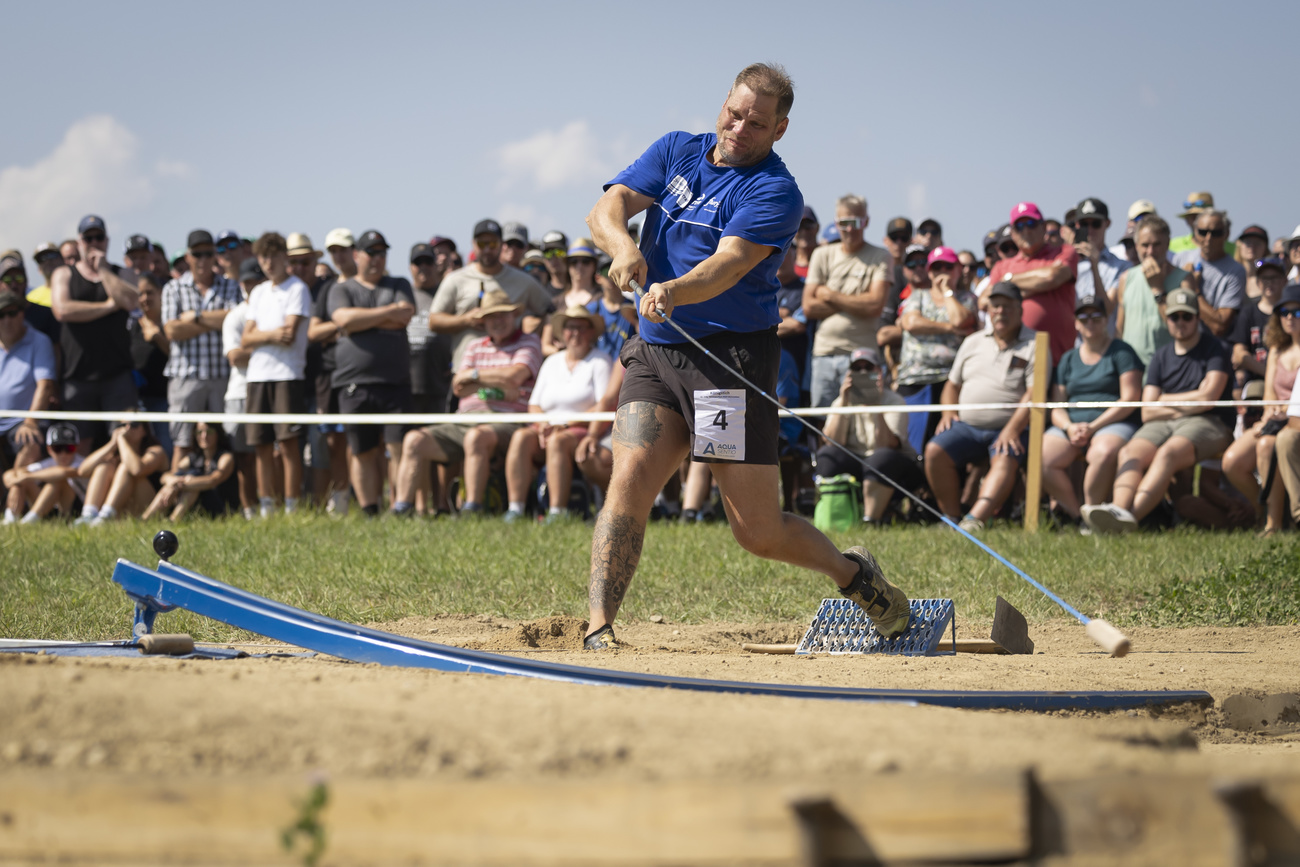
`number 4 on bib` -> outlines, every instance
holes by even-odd
[[[712,389],[694,391],[694,439],[692,453],[693,457],[709,460],[743,461],[745,457],[745,421],[746,393],[744,389]]]

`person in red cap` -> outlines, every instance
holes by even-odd
[[[1023,297],[1023,325],[1029,329],[1049,332],[1052,358],[1054,364],[1076,343],[1073,317],[1078,256],[1070,245],[1047,243],[1045,222],[1038,206],[1031,202],[1021,202],[1012,208],[1010,215],[1011,236],[1020,250],[1014,257],[996,262],[990,275],[990,286],[1006,280],[1017,286]]]

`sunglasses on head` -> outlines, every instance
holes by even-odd
[[[219,253],[231,252],[241,246],[241,242],[233,240],[219,243],[215,246],[216,251]]]
[[[1198,227],[1195,231],[1198,237],[1209,237],[1220,238],[1226,235],[1226,228],[1204,229]]]
[[[1184,323],[1193,321],[1196,318],[1194,314],[1183,311],[1171,313],[1166,317],[1169,321],[1177,323]]]
[[[842,229],[857,229],[862,227],[865,221],[859,217],[852,217],[854,218],[838,219],[837,218],[836,225]]]
[[[1198,199],[1193,201],[1185,201],[1183,204],[1184,209],[1210,207],[1210,202],[1203,199]]]
[[[1300,307],[1287,307],[1278,309],[1278,316],[1282,319],[1300,318]]]
[[[1017,221],[1012,225],[1018,230],[1029,230],[1038,227],[1043,221],[1032,218],[1023,218]]]
[[[81,237],[84,242],[89,243],[99,243],[107,240],[107,236],[101,232],[93,232],[91,233],[83,234]]]
[[[74,444],[53,444],[48,446],[48,450],[53,454],[66,453],[64,454],[75,452],[77,446]]]

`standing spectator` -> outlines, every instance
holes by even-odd
[[[1168,294],[1179,287],[1191,289],[1190,274],[1173,265],[1167,256],[1170,230],[1168,224],[1158,216],[1150,215],[1143,220],[1137,234],[1136,243],[1140,264],[1125,271],[1121,276],[1116,291],[1116,332],[1122,340],[1133,348],[1144,366],[1149,364],[1156,350],[1172,340],[1165,318],[1165,300]]]
[[[794,237],[792,244],[795,250],[795,257],[794,271],[799,278],[806,281],[812,255],[818,246],[818,231],[821,225],[812,207],[804,204],[799,228]]]
[[[524,313],[523,328],[526,334],[537,331],[551,307],[551,297],[530,277],[518,269],[505,266],[500,262],[501,230],[495,220],[487,219],[475,224],[473,245],[478,258],[469,265],[446,276],[439,287],[429,317],[430,331],[453,336],[453,367],[457,368],[469,341],[482,336],[481,319],[474,313],[487,293],[494,290],[504,292],[511,302],[521,304]],[[569,286],[566,259],[558,259],[565,270],[564,288],[551,290],[562,296]],[[556,259],[554,246],[545,250],[554,279]],[[561,234],[553,231],[542,238],[544,246],[555,244],[553,236]]]
[[[308,330],[309,344],[320,348],[319,372],[314,383],[317,413],[336,415],[339,411],[338,399],[340,390],[333,385],[333,376],[336,368],[335,355],[339,332],[327,309],[332,288],[337,283],[353,279],[357,272],[353,253],[355,244],[351,230],[337,227],[328,233],[325,240],[326,251],[338,272],[337,278],[326,278],[315,296],[312,319]],[[350,499],[350,477],[348,447],[343,425],[331,423],[318,425],[318,433],[324,434],[324,449],[328,456],[328,473],[317,472],[313,461],[313,486],[316,491],[329,491],[328,513],[341,516],[346,515]]]
[[[1102,300],[1109,315],[1114,311],[1120,275],[1133,266],[1127,259],[1116,256],[1105,244],[1105,235],[1111,224],[1107,205],[1099,199],[1088,198],[1081,201],[1076,208],[1077,215],[1073,223],[1073,246],[1079,258],[1079,265],[1075,287],[1076,295],[1080,298],[1088,297]]]
[[[147,412],[165,412],[168,408],[168,380],[165,372],[171,349],[162,321],[161,288],[154,273],[151,271],[140,276],[138,286],[140,317],[133,317],[129,322],[131,352],[138,385],[140,403]],[[173,444],[169,425],[163,421],[150,424],[152,433],[171,459]]]
[[[125,250],[125,259],[130,269],[135,272],[133,277],[129,278],[133,281],[138,280],[139,276],[152,272],[154,260],[153,247],[148,237],[142,234],[135,234],[128,238]]]
[[[437,274],[439,281],[449,273],[461,265],[453,265],[454,261],[458,258],[457,247],[454,240],[443,236],[435,235],[428,242],[435,255]],[[546,285],[542,279],[538,282]]]
[[[1045,237],[1046,244],[1063,245],[1066,243],[1061,231],[1062,226],[1060,221],[1053,218],[1044,219]]]
[[[169,360],[164,372],[168,379],[169,412],[221,412],[230,368],[221,349],[221,328],[228,311],[242,301],[238,282],[215,273],[213,266],[215,247],[210,233],[199,228],[188,235],[186,257],[190,267],[187,273],[167,284],[162,291],[162,318],[166,335],[171,342]],[[172,467],[178,466],[181,455],[194,445],[192,423],[172,422],[170,431],[173,442]]]
[[[1110,248],[1111,253],[1118,258],[1127,260],[1131,265],[1139,264],[1141,260],[1136,251],[1135,239],[1138,228],[1142,220],[1149,216],[1157,216],[1156,208],[1150,200],[1137,200],[1128,209],[1126,226],[1123,238],[1120,242]]]
[[[880,524],[896,492],[892,486],[881,481],[871,470],[878,471],[910,491],[921,487],[925,480],[917,455],[908,438],[908,424],[904,412],[828,416],[822,433],[829,442],[816,453],[815,462],[817,474],[824,478],[849,473],[863,483],[864,524]],[[877,350],[862,347],[852,353],[850,367],[831,406],[902,406],[905,400],[885,386],[885,370]],[[852,459],[830,443],[839,443],[861,460]]]
[[[1066,211],[1063,221],[1058,230],[1063,243],[1068,243],[1073,245],[1075,240],[1075,225],[1080,214],[1077,206]],[[1075,290],[1078,292],[1077,285]]]
[[[1012,208],[1010,216],[1010,233],[1018,252],[1013,258],[1003,260],[995,265],[990,275],[993,285],[1006,279],[1018,287],[1023,297],[1023,317],[1025,328],[1049,332],[1053,361],[1059,360],[1074,344],[1076,335],[1073,323],[1078,256],[1072,247],[1046,243],[1046,228],[1040,209],[1033,202],[1022,202]]]
[[[611,357],[593,347],[604,328],[604,320],[584,307],[573,307],[552,317],[553,328],[563,335],[565,349],[550,356],[541,366],[528,402],[528,412],[589,412],[606,392],[613,364]],[[529,485],[535,476],[537,465],[545,465],[549,501],[548,522],[567,517],[573,475],[574,455],[577,446],[587,433],[587,422],[554,425],[544,421],[534,425],[519,427],[510,438],[506,462],[508,505],[504,520],[511,522],[523,517]]]
[[[44,334],[28,326],[23,315],[28,302],[21,294],[0,289],[0,409],[44,411],[49,409],[56,388],[56,371],[53,344]],[[22,419],[7,417],[0,420],[0,470],[28,466],[39,459],[43,434],[40,423],[35,419]],[[22,491],[11,490],[6,504],[5,523],[14,523],[21,508]]]
[[[16,250],[0,252],[0,291],[7,291],[29,300],[24,307],[24,318],[28,325],[46,335],[52,342],[58,338],[59,328],[51,309],[31,302],[26,270],[20,252]]]
[[[247,367],[253,351],[243,347],[243,337],[248,317],[248,300],[253,290],[267,279],[256,258],[252,257],[242,262],[240,270],[240,284],[244,300],[228,313],[222,329],[222,349],[231,367],[224,403],[224,410],[227,414],[244,413],[247,408]],[[229,422],[223,425],[235,465],[238,493],[242,513],[246,521],[254,519],[257,496],[255,447],[248,441],[246,424]]]
[[[951,248],[939,247],[929,252],[923,272],[914,265],[907,270],[919,280],[924,276],[924,286],[915,285],[903,305],[899,322],[903,335],[896,380],[898,394],[906,399],[925,392],[918,402],[931,404],[937,396],[935,386],[946,382],[964,338],[975,329],[977,321],[975,299],[969,292],[960,288],[957,258]],[[913,415],[923,430],[910,440],[915,453],[931,438],[938,423],[938,414],[928,413],[923,416]]]
[[[60,334],[64,368],[61,409],[71,412],[129,411],[137,409],[139,399],[134,380],[134,362],[127,325],[131,312],[138,309],[138,290],[119,276],[120,267],[109,263],[106,255],[108,239],[103,219],[90,214],[79,223],[78,259],[75,264],[56,270],[51,278],[52,306],[55,316],[63,325]],[[78,421],[79,447],[88,454],[95,436],[107,437],[107,428],[100,422]]]
[[[819,320],[813,344],[811,398],[813,406],[828,406],[836,396],[849,365],[851,352],[858,347],[876,347],[879,321],[892,276],[892,260],[888,252],[865,241],[864,233],[869,221],[866,201],[857,195],[847,195],[837,200],[836,221],[840,231],[840,243],[818,248],[811,258],[803,298],[803,313],[809,320]]]
[[[1295,282],[1300,281],[1300,224],[1286,241],[1285,259],[1290,268],[1288,272],[1288,282]]]
[[[446,413],[451,378],[449,344],[441,335],[434,335],[429,328],[429,316],[437,288],[437,256],[428,244],[418,243],[410,250],[410,269],[414,300],[416,309],[406,330],[410,355],[412,401],[413,411],[419,413]]]
[[[470,314],[487,334],[468,343],[451,386],[460,400],[458,412],[527,412],[528,402],[543,358],[538,336],[523,332],[520,326],[521,303],[513,303],[502,290],[487,290],[480,306]],[[462,514],[482,513],[492,457],[504,457],[514,432],[522,426],[516,423],[492,424],[441,424],[410,431],[405,438],[394,512],[402,515],[412,510],[417,481],[429,460],[443,465],[464,461],[465,500]]]
[[[968,292],[974,284],[977,270],[979,266],[979,261],[973,251],[967,250],[962,250],[957,252],[958,263],[960,267],[958,287]]]
[[[550,281],[550,273],[545,255],[539,249],[530,249],[524,255],[521,266],[524,271],[538,281],[539,285],[546,286]]]
[[[3,484],[10,489],[5,523],[12,523],[8,520],[11,512],[15,515],[30,503],[31,507],[18,523],[25,524],[35,523],[57,508],[64,519],[72,515],[77,500],[86,497],[86,481],[79,471],[84,459],[78,452],[79,434],[76,425],[66,422],[55,422],[46,431],[45,441],[49,457],[23,466],[17,465],[3,473]]]
[[[1170,244],[1170,252],[1176,255],[1194,250],[1199,246],[1195,229],[1197,221],[1201,215],[1215,210],[1215,203],[1211,192],[1199,191],[1189,194],[1183,205],[1184,210],[1178,216],[1187,222],[1190,233],[1173,238]],[[1228,255],[1235,255],[1235,244],[1225,240],[1224,247]]]
[[[1081,510],[1067,469],[1081,455],[1085,455],[1084,496],[1089,507],[1109,501],[1120,449],[1137,431],[1132,407],[1113,407],[1106,409],[1052,409],[1051,426],[1043,439],[1043,486],[1073,520],[1081,522]],[[1076,326],[1083,341],[1067,352],[1058,365],[1050,399],[1055,402],[1138,401],[1142,393],[1142,365],[1129,345],[1109,335],[1104,297],[1083,296],[1076,306]]]
[[[562,295],[555,296],[554,303],[562,311],[576,306],[585,308],[602,297],[604,290],[596,283],[597,267],[596,248],[590,239],[579,237],[568,248],[569,290]],[[542,326],[542,343],[544,355],[548,355],[564,350],[563,335],[554,331],[550,321]]]
[[[809,397],[806,386],[809,351],[809,330],[807,321],[802,311],[802,301],[804,281],[798,277],[794,270],[796,252],[792,244],[786,250],[776,276],[781,287],[777,294],[778,313],[782,319],[776,330],[784,351],[789,352],[796,365],[798,380],[800,384],[800,404],[806,403]],[[616,360],[620,355],[611,353]]]
[[[558,296],[568,291],[569,285],[569,276],[567,264],[567,252],[569,245],[567,237],[563,232],[552,230],[542,237],[541,250],[546,259],[551,279],[543,286],[550,297]],[[480,221],[480,226],[493,221]],[[475,239],[479,233],[476,226]]]
[[[1281,259],[1270,257],[1259,261],[1253,266],[1261,293],[1259,297],[1246,301],[1236,321],[1231,340],[1234,373],[1234,391],[1240,390],[1248,381],[1265,379],[1269,350],[1266,341],[1267,326],[1286,286],[1285,265]]]
[[[1267,231],[1259,225],[1251,225],[1242,231],[1237,240],[1234,258],[1244,269],[1247,277],[1245,289],[1246,297],[1251,299],[1258,298],[1261,293],[1256,274],[1256,264],[1268,256],[1269,245]]]
[[[636,332],[637,316],[635,306],[626,300],[613,282],[606,277],[602,276],[596,279],[601,295],[586,306],[586,310],[602,319],[604,328],[600,331],[594,348],[613,359],[618,359],[623,346]]]
[[[243,262],[254,257],[251,246],[233,230],[226,230],[216,237],[215,244],[215,253],[216,263],[225,279],[238,282]]]
[[[922,245],[927,253],[936,248],[943,245],[942,228],[940,223],[932,218],[927,218],[918,225],[912,243]]]
[[[901,268],[905,251],[912,242],[914,232],[912,222],[904,217],[897,217],[890,220],[886,228],[886,232],[882,240],[884,248],[890,253],[893,267],[897,270]]]
[[[523,269],[523,258],[529,247],[528,229],[524,224],[517,222],[508,222],[502,225],[502,246],[499,260],[506,266]]]
[[[317,308],[317,304],[333,276],[333,271],[327,267],[327,273],[317,274],[322,252],[315,249],[309,236],[304,233],[291,233],[286,240],[288,248],[288,273],[304,282],[309,290],[313,314]],[[330,483],[330,451],[326,441],[327,434],[320,425],[307,425],[304,430],[307,437],[307,451],[310,458],[310,488],[315,506],[326,507],[332,487]],[[323,365],[323,345],[311,339],[311,325],[310,320],[305,329],[308,341],[305,372],[307,413],[318,413],[316,383],[321,374]],[[238,466],[240,455],[236,450],[236,461]],[[232,450],[236,447],[232,440]]]
[[[963,409],[958,412],[944,411],[935,436],[924,448],[926,475],[942,513],[955,520],[961,514],[960,468],[989,459],[990,470],[981,483],[978,498],[959,525],[969,532],[981,531],[1009,496],[1027,452],[1029,409],[1026,405],[1016,409]],[[1010,281],[997,282],[988,292],[991,331],[973,333],[962,342],[939,401],[944,404],[1027,403],[1033,386],[1035,333],[1022,322],[1020,289]]]
[[[906,248],[902,265],[899,270],[902,276],[903,286],[896,293],[891,289],[892,301],[887,303],[880,319],[881,325],[876,334],[876,341],[892,379],[896,378],[901,350],[903,331],[898,322],[900,309],[916,291],[929,288],[931,284],[927,267],[928,255],[924,247],[918,244],[911,244]]]
[[[1200,319],[1216,337],[1225,340],[1231,335],[1235,318],[1245,299],[1245,271],[1226,248],[1229,226],[1225,212],[1208,209],[1199,213],[1194,220],[1196,248],[1175,253],[1174,264],[1183,269],[1192,272],[1191,287],[1200,297]]]
[[[27,298],[28,302],[48,309],[51,305],[51,295],[50,280],[55,270],[64,263],[58,246],[52,242],[44,242],[37,246],[33,254],[33,260],[42,276],[42,285],[28,289]]]
[[[338,407],[342,413],[391,414],[411,411],[410,358],[406,329],[415,310],[414,296],[408,280],[385,276],[386,257],[389,246],[382,233],[371,229],[358,238],[354,253],[357,269],[356,276],[331,288],[327,311],[339,330],[333,385],[341,390]],[[397,461],[404,432],[402,424],[350,425],[347,430],[352,487],[365,514],[377,516],[382,498],[384,445],[391,446],[390,460]]]
[[[1235,411],[1230,407],[1180,406],[1142,408],[1143,425],[1121,450],[1112,503],[1082,507],[1082,515],[1090,528],[1097,532],[1122,533],[1131,530],[1163,500],[1175,473],[1218,455],[1230,444]],[[1231,362],[1221,342],[1200,329],[1198,295],[1182,287],[1169,293],[1164,311],[1173,342],[1158,349],[1147,368],[1143,402],[1189,401],[1223,401],[1231,395]]]
[[[155,279],[155,283],[160,289],[171,279],[170,266],[163,247],[159,242],[152,242],[152,248],[153,256],[151,268],[151,272]]]
[[[307,322],[311,312],[310,290],[302,280],[288,272],[288,243],[276,232],[264,233],[254,245],[254,254],[267,279],[252,290],[247,302],[246,319],[241,347],[252,352],[247,363],[247,412],[259,414],[298,414],[307,412],[305,373],[307,343]],[[283,474],[285,514],[295,512],[302,487],[302,456],[299,446],[301,424],[277,422],[272,425],[258,423],[245,425],[247,440],[256,450],[257,477],[261,518],[269,517],[275,509],[275,451],[278,443]]]

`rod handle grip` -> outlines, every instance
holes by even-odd
[[[1086,626],[1086,631],[1088,635],[1095,643],[1108,652],[1111,657],[1123,657],[1131,650],[1131,642],[1125,635],[1116,628],[1103,620],[1094,618]]]

